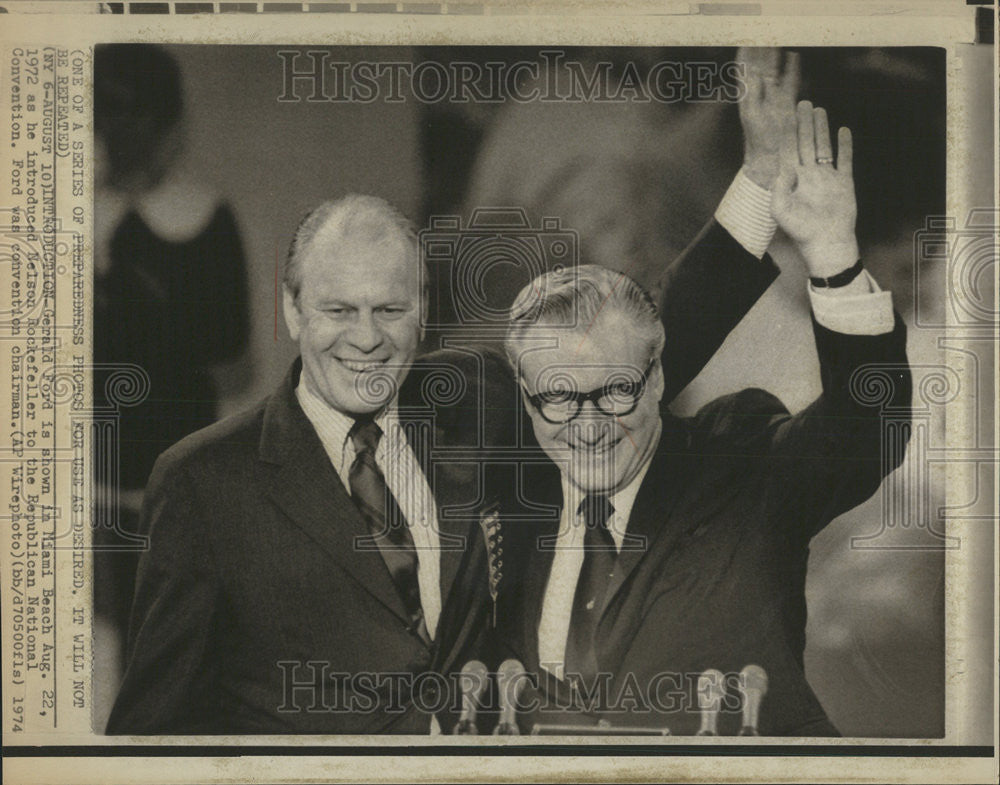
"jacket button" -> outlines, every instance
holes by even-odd
[[[440,690],[438,685],[432,680],[426,680],[421,688],[421,697],[425,705],[432,705],[436,704],[440,696]]]

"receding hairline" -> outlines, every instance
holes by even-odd
[[[505,344],[509,343],[522,347],[526,338],[531,338],[532,334],[556,338],[561,345],[563,339],[568,340],[574,350],[585,342],[615,328],[614,322],[618,322],[623,326],[644,329],[653,327],[653,322],[644,324],[642,319],[629,311],[626,305],[615,300],[609,300],[595,316],[586,323],[576,324],[568,324],[546,315],[540,317],[537,321],[512,324],[509,328],[505,340]],[[656,349],[653,332],[650,328],[650,342]]]
[[[421,259],[416,232],[412,222],[399,210],[381,197],[351,194],[336,200],[327,200],[306,214],[297,226],[286,257],[283,284],[297,299],[300,294],[304,276],[304,266],[311,257],[319,255],[325,258],[349,255],[360,247],[369,248],[385,247],[399,250],[399,257],[417,266],[418,281],[422,272],[423,283],[420,294],[424,297],[429,286],[428,271]]]
[[[417,248],[402,233],[386,232],[377,236],[368,236],[364,234],[350,234],[344,235],[332,229],[327,232],[325,226],[319,229],[304,249],[298,252],[296,262],[303,271],[313,258],[323,261],[356,258],[362,252],[385,250],[384,256],[385,260],[398,259],[416,268],[419,256]]]
[[[595,329],[607,330],[607,320],[612,317],[622,320],[626,330],[633,328],[646,343],[654,356],[661,354],[666,338],[658,309],[650,294],[640,284],[625,273],[599,265],[583,265],[567,270],[556,270],[540,275],[522,289],[510,309],[511,317],[503,344],[508,363],[519,373],[523,344],[532,331],[542,330],[557,335],[565,335],[576,341],[582,340]],[[582,318],[584,323],[575,323]]]

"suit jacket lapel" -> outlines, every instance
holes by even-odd
[[[606,593],[597,632],[598,645],[598,658],[601,668],[616,669],[615,653],[623,654],[632,636],[631,630],[626,629],[635,619],[624,609],[624,589],[630,577],[646,558],[665,559],[685,531],[685,518],[675,514],[684,486],[688,481],[686,470],[690,462],[685,459],[687,435],[683,422],[667,414],[664,418],[664,426],[659,445],[633,505],[626,532],[643,538],[644,548],[622,552],[617,562],[612,580]]]
[[[677,442],[664,422],[664,430],[658,447],[634,502],[627,526],[625,543],[616,564],[613,578],[605,595],[605,610],[638,565],[650,551],[653,541],[665,535],[669,528],[668,521],[679,496],[678,491],[682,483],[684,464]],[[634,542],[636,547],[628,548],[629,542]]]
[[[435,661],[435,669],[446,674],[457,666],[457,659],[473,636],[481,632],[489,622],[491,610],[487,580],[486,550],[475,523],[468,528],[467,535],[469,544],[466,550],[455,559],[459,568],[448,595],[443,595],[443,606],[435,640],[438,649]]]
[[[437,522],[440,551],[420,558],[440,558],[440,586],[443,612],[465,552],[476,544],[468,535],[468,518],[443,515],[449,508],[453,509],[464,501],[463,495],[468,493],[463,483],[451,481],[444,467],[435,465],[433,449],[442,442],[440,430],[425,414],[401,407],[399,411],[400,421],[410,446],[433,493],[437,510]]]
[[[301,365],[297,360],[280,388],[272,397],[265,410],[259,454],[261,461],[268,465],[267,479],[269,495],[295,525],[300,528],[343,569],[352,575],[359,584],[408,625],[409,621],[401,598],[382,557],[373,542],[370,549],[359,547],[370,533],[339,477],[334,470],[318,436],[299,406],[294,393]]]
[[[554,464],[543,463],[529,467],[529,475],[532,479],[532,487],[527,491],[532,501],[554,509],[555,513],[551,520],[522,525],[524,531],[518,532],[520,543],[515,556],[518,566],[519,618],[515,620],[518,632],[519,648],[528,671],[539,671],[539,646],[538,627],[541,619],[545,595],[555,553],[555,545],[561,520],[560,513],[563,503],[559,471]]]

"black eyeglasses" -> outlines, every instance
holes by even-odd
[[[532,395],[525,390],[528,400],[544,419],[551,424],[566,424],[578,416],[584,403],[589,401],[604,415],[618,417],[626,416],[634,411],[644,393],[649,376],[656,362],[655,357],[649,364],[639,380],[629,379],[614,379],[600,388],[584,393],[563,390],[539,393]]]

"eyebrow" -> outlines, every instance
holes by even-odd
[[[363,306],[348,301],[332,299],[320,299],[315,303],[315,307],[320,308],[339,307],[356,309]],[[391,300],[376,304],[370,307],[377,308],[391,307],[404,308],[411,308],[415,307],[413,302],[405,300]]]

